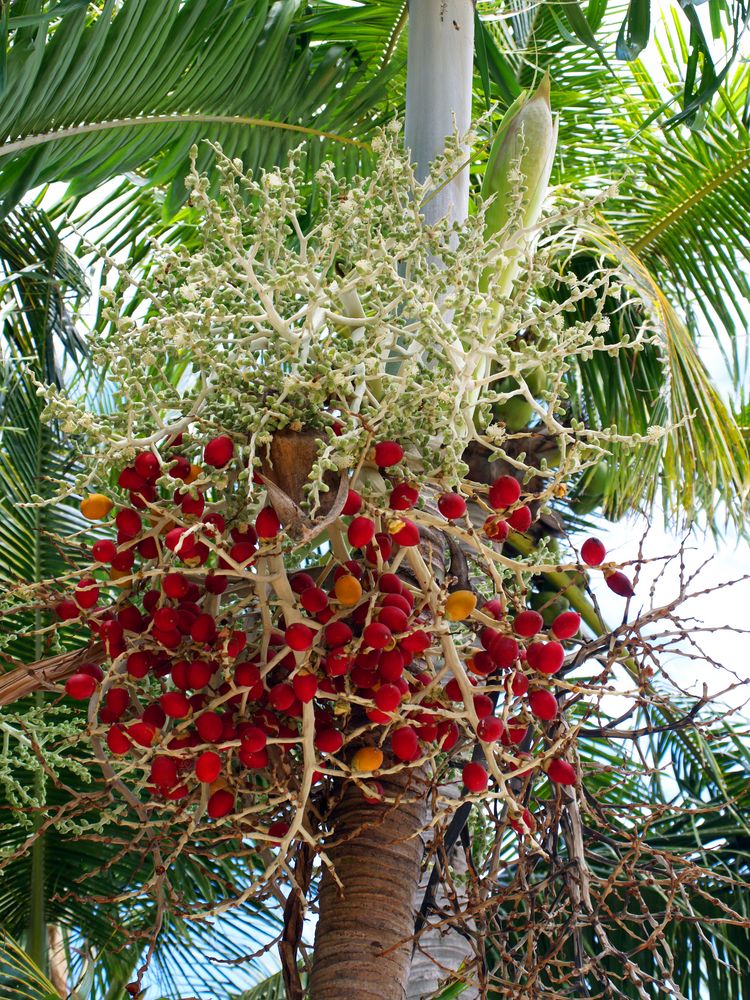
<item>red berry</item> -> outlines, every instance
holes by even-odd
[[[343,516],[352,516],[358,514],[362,507],[363,503],[361,495],[356,491],[352,489],[349,489],[344,505],[341,512]]]
[[[556,674],[562,666],[565,654],[563,646],[559,642],[551,641],[549,642],[533,642],[527,649],[527,661],[530,667],[548,675]]]
[[[542,615],[533,610],[525,610],[516,615],[513,625],[516,634],[525,637],[531,637],[540,632],[543,627],[544,623]]]
[[[107,692],[105,699],[106,710],[113,721],[119,719],[125,712],[130,702],[130,696],[127,688],[117,687],[112,687]]]
[[[371,542],[375,533],[375,526],[372,520],[363,516],[358,516],[353,519],[348,528],[347,535],[350,545],[354,548],[363,548]]]
[[[227,789],[219,789],[212,794],[209,799],[207,805],[207,811],[210,818],[218,819],[223,817],[229,813],[234,809],[234,795]]]
[[[384,606],[378,613],[378,621],[386,626],[394,633],[400,633],[405,631],[408,626],[408,620],[407,613],[399,607],[393,606]]]
[[[635,592],[631,582],[627,576],[621,571],[614,571],[605,575],[605,580],[608,587],[617,595],[626,598],[630,598],[634,596]]]
[[[168,692],[160,696],[159,702],[164,712],[167,717],[179,719],[187,717],[190,713],[191,709],[190,703],[186,696],[180,692]]]
[[[389,467],[398,463],[402,460],[404,453],[402,446],[396,442],[392,441],[383,441],[375,445],[375,462],[378,467],[383,468]]]
[[[523,505],[511,513],[507,518],[508,525],[514,530],[522,534],[528,531],[532,522],[532,516],[530,507]]]
[[[399,707],[401,700],[401,692],[399,687],[394,684],[383,684],[374,695],[374,702],[378,709],[384,712],[391,712]]]
[[[305,572],[296,572],[291,578],[290,582],[292,590],[297,594],[301,594],[306,590],[315,586],[315,582],[312,576]]]
[[[217,575],[210,571],[205,578],[205,588],[207,592],[216,595],[224,593],[228,585],[228,577]]]
[[[353,632],[349,625],[342,621],[336,621],[327,625],[324,632],[326,644],[330,647],[338,647],[345,646],[353,637]]]
[[[58,616],[62,621],[74,620],[80,617],[81,611],[78,605],[72,600],[64,599],[57,604],[55,609]]]
[[[314,643],[316,634],[315,630],[302,623],[294,623],[285,630],[284,637],[286,643],[290,649],[299,652],[303,652],[309,649]]]
[[[396,573],[382,573],[378,581],[378,586],[381,593],[390,594],[401,594],[405,588]]]
[[[273,507],[268,506],[260,510],[255,522],[255,529],[259,539],[273,539],[278,535],[281,529],[281,523],[277,514]]]
[[[204,459],[205,463],[216,468],[222,468],[228,464],[232,457],[234,452],[234,444],[230,437],[226,435],[220,435],[207,443],[204,449]]]
[[[463,516],[466,512],[466,503],[463,497],[458,494],[453,492],[442,494],[438,500],[438,508],[441,514],[448,520],[454,520]]]
[[[318,688],[318,683],[316,678],[313,674],[307,673],[298,673],[293,679],[293,688],[295,696],[303,703],[309,703],[314,698]]]
[[[95,606],[99,598],[99,590],[96,580],[91,577],[85,577],[80,580],[76,586],[75,595],[75,602],[83,609],[89,609]]]
[[[208,684],[215,670],[216,664],[200,660],[197,660],[190,663],[187,669],[187,677],[188,687],[192,689],[202,689]]]
[[[178,763],[176,758],[164,756],[156,756],[151,764],[150,779],[152,783],[161,787],[172,787],[177,783],[178,777]]]
[[[462,774],[462,780],[464,785],[469,792],[478,793],[486,790],[488,786],[488,775],[486,770],[483,765],[478,762],[470,762],[463,767]]]
[[[258,726],[252,725],[242,726],[240,733],[240,740],[243,748],[250,753],[257,753],[261,751],[266,747],[267,741],[267,734]]]
[[[76,672],[82,674],[92,677],[97,681],[101,681],[104,676],[104,672],[98,664],[87,662],[81,664]]]
[[[529,681],[526,675],[520,671],[516,671],[512,676],[511,683],[511,690],[513,694],[518,697],[525,695],[529,688]]]
[[[132,748],[132,744],[121,725],[115,724],[109,728],[106,739],[107,745],[111,753],[120,756],[126,753]]]
[[[192,623],[190,631],[191,638],[198,643],[209,643],[213,641],[216,636],[216,623],[214,617],[206,613],[202,613]]]
[[[440,747],[444,752],[448,752],[455,746],[459,739],[460,733],[457,723],[452,720],[446,720],[438,725],[438,736]]]
[[[139,513],[131,508],[124,508],[117,513],[115,520],[118,531],[118,537],[121,537],[123,541],[134,539],[139,535],[143,528],[141,517]]]
[[[323,753],[336,753],[343,745],[343,735],[338,730],[331,728],[326,728],[321,730],[316,734],[314,742],[317,749]]]
[[[383,649],[388,646],[392,639],[392,634],[389,628],[385,625],[379,622],[373,622],[366,626],[363,632],[363,641],[365,646],[374,649]]]
[[[567,611],[560,614],[555,618],[550,629],[557,639],[562,640],[566,640],[571,638],[577,634],[580,628],[581,620],[580,616],[577,612],[571,611]]]
[[[282,682],[275,685],[270,689],[268,696],[268,703],[277,711],[284,712],[293,704],[295,696],[294,691],[291,685]]]
[[[389,505],[392,509],[401,511],[413,508],[419,497],[419,490],[405,481],[396,485],[391,492],[390,496]]]
[[[494,710],[494,706],[491,698],[484,694],[477,694],[473,696],[473,703],[475,712],[479,719],[483,719],[491,715]]]
[[[399,639],[399,644],[400,648],[410,653],[417,655],[428,649],[432,643],[430,636],[423,630],[418,629]]]
[[[548,777],[555,783],[572,786],[576,784],[576,772],[573,766],[568,762],[560,758],[555,758],[550,761],[546,768]]]
[[[162,581],[162,590],[170,599],[179,599],[185,596],[188,590],[189,582],[187,578],[183,573],[177,572],[173,572],[167,574]]]
[[[110,563],[117,553],[117,548],[114,542],[108,539],[100,539],[93,544],[92,549],[92,554],[95,561],[103,563]]]
[[[75,673],[66,681],[65,688],[66,694],[73,699],[82,701],[90,698],[93,694],[97,687],[97,682],[95,678],[83,673]]]
[[[404,521],[403,526],[398,530],[392,533],[393,540],[402,547],[417,546],[420,539],[418,526],[413,522],[409,521]]]
[[[269,825],[268,832],[271,839],[271,843],[275,844],[279,844],[289,831],[290,827],[288,823],[283,821],[277,821]]]
[[[196,729],[202,741],[211,743],[216,742],[221,738],[223,730],[223,723],[221,715],[217,712],[209,711],[204,713],[196,720]]]
[[[498,510],[506,508],[513,505],[519,500],[521,493],[521,488],[519,482],[513,477],[509,475],[499,476],[491,485],[489,492],[489,503],[494,509]]]
[[[507,539],[510,529],[507,521],[496,516],[490,516],[485,521],[483,525],[483,532],[490,540],[502,542]]]
[[[415,759],[419,753],[419,743],[416,731],[411,726],[403,726],[393,731],[391,737],[391,743],[394,756],[399,760],[407,762]]]
[[[314,586],[304,590],[300,595],[300,603],[305,610],[311,614],[315,614],[325,609],[328,605],[328,595],[320,588]]]
[[[141,478],[148,482],[153,482],[158,478],[161,470],[160,463],[156,455],[152,452],[141,452],[136,457],[133,463],[135,470]]]
[[[195,770],[196,776],[200,782],[210,784],[217,778],[221,770],[222,762],[220,755],[212,751],[205,751],[196,759]]]
[[[139,745],[147,748],[152,746],[156,738],[156,726],[150,722],[141,720],[133,723],[127,728],[127,735]]]
[[[500,739],[504,730],[504,726],[500,718],[493,715],[481,719],[477,728],[477,734],[480,740],[484,742],[494,742]]]
[[[146,490],[147,484],[145,479],[137,473],[133,467],[126,467],[120,473],[117,481],[119,486],[123,489],[139,492]]]
[[[558,712],[558,706],[557,701],[551,692],[543,689],[539,689],[531,692],[528,696],[529,706],[532,713],[535,717],[545,721],[550,721],[556,717]]]
[[[603,543],[598,538],[591,537],[585,540],[581,548],[581,557],[584,563],[590,566],[599,566],[604,560],[606,556],[606,549]]]

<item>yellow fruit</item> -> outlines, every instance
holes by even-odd
[[[90,520],[100,520],[107,516],[114,506],[113,502],[106,495],[95,493],[89,495],[82,500],[80,504],[80,510],[84,517]]]
[[[468,590],[453,591],[446,600],[444,611],[445,616],[448,620],[456,622],[465,620],[472,614],[476,607],[477,603],[477,599],[473,592]]]
[[[336,582],[334,588],[334,592],[337,600],[345,607],[351,607],[357,604],[362,595],[362,586],[354,575],[348,574],[340,577]]]
[[[363,747],[356,752],[352,760],[352,769],[356,771],[367,772],[377,770],[382,765],[384,757],[383,753],[380,749],[373,747]]]
[[[119,570],[113,567],[109,571],[109,579],[119,587],[124,588],[131,586],[131,571]]]

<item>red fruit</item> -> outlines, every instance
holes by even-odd
[[[100,593],[96,581],[91,577],[84,577],[77,583],[75,591],[75,602],[83,609],[89,609],[96,605]]]
[[[188,698],[182,692],[168,692],[160,696],[159,702],[166,716],[178,719],[185,718],[190,714],[191,708]]]
[[[392,640],[392,634],[389,628],[385,625],[379,622],[373,622],[366,626],[363,632],[363,642],[365,647],[376,649],[384,649]]]
[[[373,544],[368,545],[365,551],[365,556],[369,563],[376,564],[379,556],[382,562],[387,562],[391,555],[393,544],[391,536],[383,532],[378,532],[375,535]]]
[[[234,452],[234,444],[230,437],[226,435],[221,435],[208,442],[204,449],[204,460],[206,464],[216,468],[222,468],[228,464],[232,457]]]
[[[210,818],[216,819],[224,817],[234,809],[234,795],[228,789],[219,789],[210,796],[207,805],[207,811]]]
[[[215,664],[200,660],[189,663],[187,670],[187,687],[193,689],[200,689],[205,687],[209,683],[217,665]]]
[[[242,728],[240,732],[240,740],[243,748],[249,753],[255,754],[261,752],[266,747],[267,741],[267,735],[260,727],[253,725],[247,725]]]
[[[118,552],[113,558],[111,562],[113,569],[123,572],[128,572],[133,568],[135,561],[135,552],[132,548]]]
[[[222,762],[220,755],[212,751],[204,751],[197,759],[195,765],[195,772],[196,776],[200,782],[209,784],[216,780],[221,770]]]
[[[362,507],[363,501],[361,496],[357,491],[350,489],[341,512],[343,516],[352,516],[358,514]]]
[[[380,803],[383,799],[385,792],[383,785],[377,781],[369,781],[366,787],[367,791],[363,790],[362,794],[364,801],[368,804],[375,805]]]
[[[152,536],[147,536],[140,541],[137,545],[138,553],[145,559],[156,559],[159,554],[159,548],[156,539]]]
[[[489,651],[490,655],[497,666],[502,669],[511,667],[518,658],[520,653],[519,646],[515,639],[509,636],[502,636],[494,641]]]
[[[478,793],[487,789],[488,785],[488,774],[483,765],[478,762],[470,762],[463,767],[462,774],[462,781],[467,790],[472,793]]]
[[[402,582],[396,574],[387,572],[380,575],[378,582],[378,586],[381,593],[400,595],[404,589]]]
[[[585,540],[581,548],[581,557],[584,563],[590,566],[599,566],[604,560],[606,556],[606,549],[603,543],[598,538],[591,537]]]
[[[473,703],[475,712],[479,719],[483,719],[491,715],[494,710],[494,706],[492,700],[489,696],[482,694],[477,694],[473,696]]]
[[[343,745],[343,735],[338,730],[331,728],[327,728],[319,731],[315,737],[315,747],[323,753],[336,753]]]
[[[117,553],[117,548],[114,542],[108,539],[100,539],[93,544],[92,549],[92,555],[95,561],[103,563],[110,563]]]
[[[510,528],[507,521],[496,516],[490,516],[485,521],[483,525],[483,532],[491,541],[504,541],[508,536]]]
[[[392,533],[393,540],[403,547],[417,546],[419,543],[419,530],[416,524],[410,521],[403,521],[403,527]]]
[[[226,523],[224,517],[216,512],[212,512],[203,518],[203,524],[207,534],[212,537],[217,537],[225,532],[226,528]],[[254,530],[252,535],[255,536],[252,540],[257,541]]]
[[[301,594],[307,589],[315,586],[315,582],[312,576],[305,572],[297,572],[290,580],[292,590],[296,593]]]
[[[275,844],[279,844],[289,831],[290,827],[288,823],[283,821],[277,821],[269,825],[268,832],[271,839],[271,843]]]
[[[381,609],[378,613],[378,620],[381,624],[385,625],[394,633],[401,633],[405,631],[409,625],[407,614],[398,607],[386,606]]]
[[[399,760],[406,762],[414,760],[419,754],[419,740],[416,732],[411,726],[403,726],[393,731],[391,737],[391,743],[394,756]]]
[[[250,769],[259,770],[263,770],[268,766],[269,760],[268,753],[266,749],[255,752],[253,752],[241,747],[238,753],[238,757],[241,763]]]
[[[228,585],[228,577],[217,575],[210,571],[205,578],[205,587],[207,592],[216,595],[224,593]]]
[[[141,452],[136,457],[134,461],[134,468],[137,474],[144,480],[148,482],[152,482],[158,478],[161,470],[160,463],[156,455],[151,452]]]
[[[154,784],[161,787],[172,787],[178,782],[178,763],[176,758],[164,756],[156,756],[152,762],[150,772],[150,781]]]
[[[122,489],[139,492],[147,490],[147,482],[143,477],[139,475],[133,467],[126,467],[120,473],[117,480],[118,484]]]
[[[529,688],[529,681],[527,677],[524,673],[517,671],[512,675],[511,684],[511,690],[514,696],[522,696],[526,694]]]
[[[631,582],[627,576],[621,571],[614,571],[609,573],[605,573],[605,580],[608,587],[617,595],[626,598],[630,598],[634,596],[635,592]]]
[[[300,603],[304,609],[311,614],[315,614],[325,609],[328,605],[328,595],[320,588],[314,586],[305,589],[300,595]]]
[[[135,742],[139,745],[147,748],[152,746],[156,739],[156,726],[148,722],[142,721],[138,721],[131,724],[127,730],[127,735]]]
[[[402,446],[396,442],[392,441],[383,441],[375,445],[375,462],[378,467],[383,468],[389,467],[398,463],[402,460],[404,453]]]
[[[65,691],[68,696],[76,700],[84,701],[90,698],[93,694],[97,687],[97,679],[81,672],[74,674],[66,680]]]
[[[560,613],[554,620],[551,627],[552,633],[560,640],[566,640],[571,638],[577,634],[579,630],[581,621],[580,615],[576,612],[572,611],[568,611]]]
[[[504,726],[501,720],[495,716],[488,716],[480,720],[477,729],[477,734],[480,740],[484,742],[494,742],[500,739],[504,731]]]
[[[142,522],[141,517],[137,511],[130,508],[124,508],[117,513],[115,521],[118,531],[118,537],[121,537],[123,541],[136,538],[142,530]]]
[[[394,684],[383,684],[374,695],[374,702],[378,709],[384,712],[392,712],[400,705],[401,699],[401,692],[399,687]]]
[[[564,649],[560,643],[555,641],[548,642],[534,642],[527,648],[527,662],[532,668],[549,675],[557,673],[560,669],[564,660]]]
[[[284,712],[292,705],[295,696],[293,687],[285,683],[280,683],[275,685],[270,689],[268,697],[269,704],[277,711]]]
[[[309,703],[314,698],[318,688],[318,683],[316,678],[313,674],[305,673],[298,673],[293,679],[293,688],[295,696],[303,703]]]
[[[223,730],[223,723],[221,715],[218,712],[208,711],[199,716],[196,722],[196,729],[202,741],[211,743],[216,742],[221,738]]]
[[[375,533],[375,526],[372,520],[363,516],[358,516],[353,519],[348,528],[347,535],[350,545],[354,548],[363,548],[371,542]]]
[[[446,720],[438,725],[438,736],[440,747],[445,753],[449,751],[457,744],[460,734],[459,727],[453,720]]]
[[[267,506],[260,511],[255,522],[255,529],[259,539],[263,539],[267,540],[275,538],[279,533],[281,529],[281,523],[277,514],[273,507]]]
[[[513,505],[519,500],[521,493],[521,488],[519,483],[514,477],[507,475],[498,477],[491,485],[489,492],[489,503],[494,509],[498,510],[506,508]]]
[[[533,833],[536,829],[536,822],[532,813],[525,807],[519,819],[510,819],[510,827],[517,833],[522,836],[529,833]]]
[[[519,745],[523,742],[527,735],[528,731],[528,726],[519,719],[510,719],[501,738],[502,743],[506,746]]]
[[[546,768],[547,774],[551,781],[559,784],[572,786],[576,784],[577,775],[574,767],[568,762],[560,758],[550,760]]]
[[[153,619],[154,627],[161,631],[169,631],[173,630],[177,627],[179,619],[176,611],[171,608],[164,607],[159,609],[154,612]]]
[[[72,600],[65,599],[59,602],[56,606],[56,612],[59,618],[64,621],[73,620],[79,618],[81,613],[79,606]]]
[[[499,599],[495,598],[488,601],[483,605],[481,610],[488,616],[500,621],[505,615],[505,611],[502,603]]]
[[[324,632],[326,644],[332,647],[338,647],[346,645],[353,638],[353,633],[350,627],[344,621],[337,621],[327,625]]]
[[[183,573],[177,572],[170,572],[162,579],[162,589],[165,595],[172,599],[178,600],[186,595],[189,586],[189,582],[187,578]]]
[[[205,613],[199,615],[192,623],[190,631],[191,638],[198,643],[210,643],[216,638],[216,626],[215,619],[210,615]]]
[[[164,538],[165,545],[169,550],[174,552],[183,558],[189,557],[190,551],[196,547],[196,541],[194,535],[188,533],[188,529],[181,527],[176,527],[167,532]]]
[[[101,681],[104,676],[104,672],[98,664],[88,662],[80,665],[76,672],[82,674],[92,677],[97,681]]]
[[[528,531],[532,522],[532,514],[529,506],[523,505],[511,513],[507,518],[508,525],[514,530],[522,534]]]
[[[314,643],[316,634],[315,630],[302,623],[294,623],[285,630],[284,637],[287,646],[294,651],[301,652],[308,650]]]
[[[106,739],[107,745],[111,753],[120,756],[125,754],[132,748],[132,744],[121,725],[115,724],[110,727],[107,733]]]
[[[545,721],[551,721],[557,716],[558,710],[558,706],[557,701],[551,692],[543,689],[532,690],[528,697],[529,707],[533,715],[538,718]]]
[[[383,651],[378,663],[378,672],[379,676],[383,681],[390,682],[396,681],[402,676],[405,665],[404,657],[400,650],[395,649]]]
[[[107,692],[105,699],[106,710],[113,720],[119,719],[127,709],[130,702],[130,696],[127,688],[117,687],[112,687]]]
[[[525,610],[516,615],[513,625],[515,633],[524,637],[531,637],[537,634],[543,627],[544,623],[542,615],[533,610]]]
[[[392,509],[401,511],[413,508],[419,498],[419,490],[415,487],[408,483],[403,482],[396,485],[391,492],[390,496],[389,505]]]
[[[463,516],[466,512],[466,503],[463,497],[456,493],[450,492],[441,495],[438,501],[438,508],[441,514],[448,520],[454,520]]]
[[[417,655],[425,651],[431,646],[432,642],[431,638],[424,630],[418,629],[403,637],[399,642],[400,648],[410,653]]]
[[[166,715],[161,705],[157,702],[153,702],[146,707],[140,721],[156,729],[160,729],[164,726],[166,719]]]

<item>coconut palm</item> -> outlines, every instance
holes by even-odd
[[[260,119],[330,134],[309,143],[310,174],[323,156],[334,156],[341,172],[367,168],[367,150],[341,139],[364,141],[375,124],[401,111],[405,94],[405,4],[365,5],[357,15],[324,3],[304,12],[293,5],[190,3],[155,12],[156,5],[70,4],[53,19],[43,9],[10,14],[11,57],[8,61],[2,131],[11,143],[0,160],[0,189],[8,211],[33,185],[62,181],[70,186],[51,214],[58,219],[74,216],[113,252],[124,249],[147,267],[149,235],[180,241],[189,212],[183,187],[187,150],[195,140],[210,138],[254,168],[280,161],[303,133],[258,124]],[[634,272],[683,307],[683,319],[669,311],[665,328],[672,368],[672,397],[657,414],[664,421],[697,409],[697,420],[677,431],[666,453],[665,495],[673,511],[714,513],[714,493],[741,500],[748,477],[744,442],[708,379],[695,350],[697,308],[730,329],[737,320],[726,307],[727,289],[742,300],[748,291],[737,263],[747,252],[735,221],[747,213],[747,124],[743,117],[748,81],[746,67],[726,75],[714,96],[708,75],[700,88],[668,60],[667,85],[653,83],[641,66],[612,74],[601,60],[584,25],[565,4],[540,6],[532,17],[520,12],[507,23],[477,22],[476,107],[498,100],[508,103],[543,67],[555,70],[557,105],[565,109],[562,135],[579,135],[584,120],[591,143],[561,143],[574,152],[561,162],[558,180],[563,183],[601,172],[614,151],[634,172],[605,207],[614,252],[628,253]],[[610,361],[581,373],[573,393],[587,419],[606,425],[623,420],[635,427],[647,425],[661,396],[664,374],[655,356],[645,356],[630,373]],[[35,353],[45,377],[52,375],[50,344],[82,352],[65,312],[52,323],[37,305],[13,314],[13,327],[28,325],[39,342],[32,352],[9,327],[5,333],[25,357]],[[28,383],[21,381],[23,406],[7,404],[3,443],[10,457],[6,475],[15,477],[25,458],[12,451],[29,439],[13,429],[40,427]],[[644,455],[627,480],[606,486],[611,509],[655,499],[655,458]],[[30,241],[42,233],[33,263],[55,259],[39,272],[81,294],[80,280],[55,271],[61,253],[59,237],[42,215],[34,216]],[[656,128],[674,114],[673,99],[679,93],[688,111],[698,95],[710,103],[704,133]],[[37,567],[42,534],[14,516],[1,538],[10,565],[11,553],[29,554]],[[733,377],[740,379],[742,364],[736,337],[728,346]],[[39,465],[26,469],[25,497],[44,474]],[[66,461],[63,441],[60,456],[49,441],[41,449],[44,461]],[[633,13],[628,30],[633,46],[645,29]],[[6,232],[21,232],[23,214],[6,218]],[[210,168],[213,152],[202,146],[202,166]],[[641,130],[644,122],[666,105],[659,119]],[[697,480],[696,490],[686,494],[681,487]],[[98,204],[95,193],[111,180]],[[10,264],[10,276],[27,265]],[[595,44],[607,46],[606,30]],[[7,490],[6,503],[21,495]]]

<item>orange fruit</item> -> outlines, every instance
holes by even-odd
[[[336,582],[334,588],[334,592],[337,600],[346,607],[350,607],[356,605],[362,596],[362,587],[355,575],[347,574],[340,577]]]
[[[80,502],[80,510],[84,517],[90,520],[100,520],[107,516],[112,509],[114,505],[111,499],[102,494],[95,493],[87,496]]]
[[[202,467],[195,464],[191,464],[189,473],[185,476],[183,480],[185,484],[190,484],[196,480],[200,476],[202,472]]]
[[[472,614],[476,607],[477,603],[477,599],[474,593],[468,590],[458,590],[450,594],[447,599],[445,604],[444,611],[445,617],[454,622],[462,621],[466,619]]]
[[[382,765],[384,757],[383,752],[379,749],[375,747],[363,747],[358,750],[353,757],[351,766],[354,771],[375,771]]]

